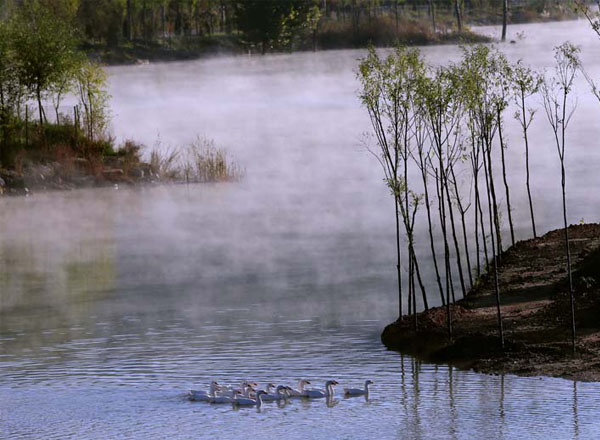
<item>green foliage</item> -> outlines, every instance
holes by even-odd
[[[301,27],[308,18],[314,22],[314,14],[311,15],[311,0],[245,0],[235,2],[236,19],[239,30],[243,33],[250,44],[259,45],[263,53],[270,49],[288,47],[295,31]]]
[[[386,59],[381,59],[374,47],[370,47],[367,57],[360,62],[358,76],[362,88],[360,97],[370,116],[380,153],[376,155],[383,167],[388,185],[398,197],[399,193],[398,174],[401,160],[408,160],[407,153],[404,148],[408,133],[407,129],[411,122],[411,104],[415,100],[417,90],[423,79],[425,72],[425,66],[418,49],[409,49],[399,45]]]
[[[460,79],[460,89],[463,101],[471,115],[472,126],[484,140],[487,148],[491,145],[491,141],[498,126],[498,113],[502,113],[508,106],[511,88],[512,69],[505,56],[495,48],[482,45],[478,45],[468,48],[463,48],[463,58],[460,64],[454,67],[454,75]]]
[[[86,135],[91,139],[102,137],[105,133],[109,119],[108,107],[110,96],[106,90],[107,75],[104,69],[99,65],[93,62],[85,62],[79,66],[75,74],[75,78],[79,100],[79,104],[83,110],[83,119],[82,121],[86,131]]]
[[[522,129],[527,130],[536,111],[532,108],[527,109],[525,105],[525,100],[529,97],[536,94],[540,89],[543,78],[533,70],[524,66],[520,59],[512,70],[512,90],[517,108],[513,117],[521,123]]]
[[[19,82],[15,65],[15,53],[11,45],[13,28],[8,23],[0,21],[0,165],[8,165],[12,163],[14,158],[14,151],[11,151],[11,140],[18,124],[18,115],[23,99],[23,87]]]
[[[69,75],[76,60],[76,40],[74,32],[67,22],[57,19],[50,9],[37,2],[29,2],[22,8],[12,24],[12,44],[15,55],[15,67],[20,84],[25,88],[29,96],[37,100],[41,124],[45,119],[42,104],[42,99],[52,86],[64,80],[65,75]]]
[[[123,22],[125,15],[125,5],[123,0],[81,0],[77,13],[78,19],[86,36],[93,41],[100,40],[105,41],[108,47],[117,47],[122,39],[123,35]]]
[[[9,21],[0,21],[0,134],[1,138],[0,161],[4,166],[12,166],[14,158],[22,148],[35,147],[36,143],[44,144],[45,138],[50,146],[65,143],[65,130],[77,132],[80,122],[85,126],[85,134],[93,142],[94,137],[102,137],[108,120],[107,108],[108,98],[105,89],[106,73],[98,66],[90,64],[82,54],[76,50],[76,33],[70,25],[78,2],[57,0],[41,2],[31,0],[25,3]],[[62,99],[68,93],[74,91],[79,95],[82,117],[78,120],[61,124],[59,110]],[[40,130],[34,133],[29,126],[29,121],[35,118],[26,110],[30,99],[37,100]],[[42,101],[53,101],[56,117],[56,126],[48,124]],[[67,136],[75,143],[79,142],[82,147],[88,144],[76,134]]]
[[[587,2],[583,0],[575,0],[574,3],[575,9],[579,12],[583,13],[586,18],[590,24],[594,32],[600,37],[600,12],[592,11]]]

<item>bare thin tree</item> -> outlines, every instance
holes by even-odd
[[[536,112],[535,108],[527,107],[526,103],[526,99],[539,91],[542,78],[530,69],[523,66],[520,60],[512,69],[513,74],[512,79],[514,100],[517,107],[514,117],[520,124],[524,139],[525,151],[526,185],[533,233],[535,239],[537,235],[533,203],[531,194],[530,179],[529,152],[529,140],[528,131]]]
[[[575,353],[576,344],[575,309],[568,223],[567,216],[565,155],[566,151],[566,131],[576,108],[576,103],[569,99],[573,85],[580,63],[578,56],[580,48],[567,42],[555,48],[555,63],[554,76],[546,79],[542,84],[542,94],[546,115],[553,132],[561,167],[561,182],[564,229],[569,289],[571,316],[571,340],[573,353]]]

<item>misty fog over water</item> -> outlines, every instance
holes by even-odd
[[[384,349],[378,337],[385,324],[396,318],[393,203],[376,160],[366,150],[364,133],[370,130],[368,117],[357,97],[356,67],[365,50],[345,50],[246,57],[226,57],[195,61],[109,68],[113,133],[120,140],[131,139],[164,149],[191,142],[199,135],[212,139],[245,169],[244,179],[235,183],[82,190],[0,199],[0,438],[245,438],[249,435],[296,438],[372,438],[377,431],[380,438],[514,438],[594,438],[599,385],[548,379],[486,376],[418,362]],[[373,378],[372,401],[342,399],[331,409],[322,402],[295,402],[283,409],[271,404],[261,412],[188,403],[183,396],[189,387],[204,388],[213,379],[235,382],[245,379],[292,383],[306,376],[318,385],[330,378],[353,386]],[[581,77],[577,83],[578,108],[568,133],[567,157],[569,221],[598,221],[600,106]],[[511,26],[509,35],[516,43],[498,45],[513,62],[519,59],[540,70],[553,67],[552,48],[566,40],[582,45],[582,59],[590,76],[600,79],[600,43],[584,21]],[[540,103],[531,131],[532,185],[539,232],[560,227],[560,171],[555,145]],[[518,239],[531,236],[524,182],[524,150],[516,121],[507,120],[507,156]],[[459,58],[461,50],[453,45],[422,48],[427,61],[440,65]],[[429,244],[418,234],[417,251],[425,259]],[[424,268],[426,285],[434,286],[429,268]],[[482,32],[497,32],[498,28],[481,28]]]

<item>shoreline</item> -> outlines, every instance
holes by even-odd
[[[289,50],[275,50],[262,54],[242,45],[221,45],[216,38],[214,43],[201,48],[194,48],[172,49],[162,45],[137,43],[130,47],[119,47],[111,49],[104,46],[85,45],[81,47],[89,58],[108,66],[144,65],[154,63],[163,63],[200,60],[220,56],[263,55],[290,53],[324,52],[334,50],[366,49],[369,45],[368,41],[358,44],[332,44],[315,50],[307,47]],[[461,33],[455,32],[444,34],[437,34],[435,39],[425,34],[404,35],[397,39],[400,44],[412,46],[459,45],[463,44],[494,43],[494,39],[467,29]],[[376,47],[384,48],[394,46],[393,41],[388,44],[377,44]]]
[[[182,45],[169,39],[162,43],[139,41],[111,48],[105,45],[84,43],[82,47],[90,59],[98,61],[108,66],[117,66],[199,60],[219,56],[262,55],[260,50],[244,42],[239,34],[197,37]],[[392,40],[386,39],[379,41],[362,37],[353,42],[350,35],[341,34],[332,39],[324,33],[319,36],[322,40],[316,48],[308,43],[289,50],[269,50],[266,54],[318,52],[349,49],[363,49],[372,44],[379,48],[387,48],[399,43],[408,46],[435,46],[486,43],[498,43],[499,39],[475,32],[472,27],[491,26],[502,26],[501,17],[473,15],[465,24],[465,29],[460,33],[455,30],[432,33],[424,28],[417,32],[409,31],[399,34]],[[509,26],[514,25],[558,22],[578,19],[578,15],[554,11],[550,12],[546,15],[529,11],[519,11],[510,17]]]
[[[452,365],[459,368],[489,374],[513,374],[521,376],[544,376],[565,378],[582,381],[600,381],[600,323],[597,317],[600,312],[600,224],[569,225],[575,295],[577,348],[575,356],[571,354],[568,286],[566,282],[566,257],[564,253],[564,229],[553,230],[538,238],[522,241],[503,252],[498,272],[505,343],[503,350],[498,336],[493,274],[483,275],[467,295],[451,306],[453,330],[453,340],[448,339],[446,313],[446,307],[436,307],[417,314],[417,331],[414,330],[414,318],[406,316],[387,326],[381,336],[382,343],[389,349],[411,355],[428,362]]]

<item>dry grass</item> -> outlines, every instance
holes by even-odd
[[[170,148],[161,148],[160,144],[154,148],[150,155],[150,166],[153,172],[162,179],[201,183],[212,182],[238,181],[243,175],[243,170],[233,159],[229,158],[225,151],[216,147],[214,141],[204,138],[199,138],[194,142],[180,149]]]

